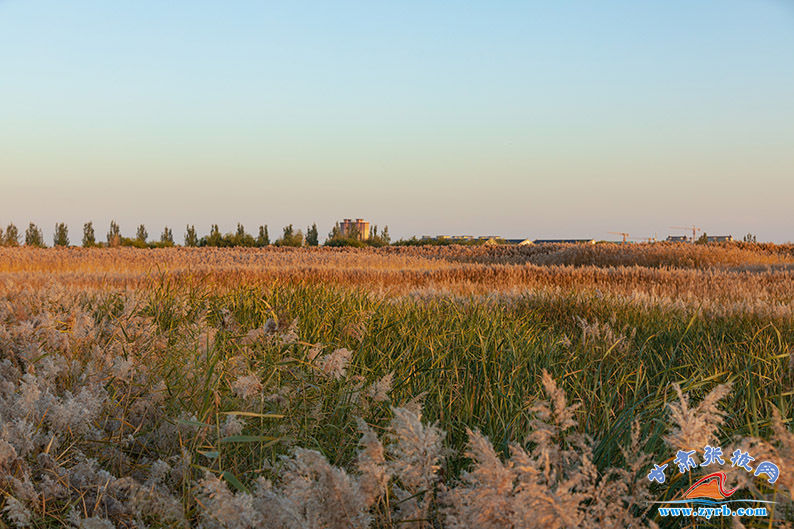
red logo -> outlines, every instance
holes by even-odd
[[[688,489],[683,495],[683,499],[708,498],[718,500],[724,499],[732,495],[738,489],[733,489],[726,491],[724,488],[726,479],[726,475],[722,472],[715,472],[704,477],[699,480]]]

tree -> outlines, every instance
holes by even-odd
[[[377,247],[386,246],[390,244],[390,237],[388,231],[388,226],[384,227],[384,228],[379,234],[377,226],[374,226],[372,233],[370,237],[366,242],[368,245]]]
[[[343,232],[339,223],[336,223],[329,234],[324,244],[325,246],[334,247],[362,247],[366,246],[366,243],[358,238],[358,230],[354,227],[350,233]]]
[[[68,228],[65,223],[56,223],[55,227],[53,243],[54,246],[69,246]]]
[[[391,241],[387,225],[383,230],[379,232],[377,224],[372,227],[369,238],[365,240],[361,237],[361,233],[355,225],[351,226],[348,231],[343,231],[338,223],[336,223],[329,234],[324,244],[325,246],[334,247],[350,246],[351,247],[360,247],[371,246],[378,247],[390,245]]]
[[[148,237],[148,233],[144,225],[142,224],[138,226],[136,233],[136,240],[140,242],[145,244]]]
[[[164,247],[173,247],[174,243],[172,230],[166,226],[164,229],[160,239],[160,245]]]
[[[43,233],[32,221],[28,227],[25,234],[25,246],[44,247]]]
[[[270,245],[270,243],[267,225],[259,226],[259,232],[256,241],[256,247],[262,247]]]
[[[352,224],[349,228],[344,234],[347,239],[353,239],[361,241],[362,239],[362,234],[358,228],[357,224]]]
[[[184,240],[185,247],[194,247],[198,246],[198,240],[195,229],[195,225],[187,225],[186,228],[186,232]]]
[[[95,238],[95,234],[92,222],[90,221],[84,224],[83,230],[82,247],[92,247],[96,246]]]
[[[338,222],[337,222],[329,233],[328,238],[328,240],[334,240],[342,238],[342,235],[341,228]]]
[[[704,232],[696,241],[696,244],[707,244],[708,242],[708,237],[707,233]]]
[[[109,230],[107,234],[107,242],[108,246],[113,247],[118,247],[121,243],[121,238],[120,229],[117,223],[113,219],[110,224]]]
[[[244,227],[241,223],[238,223],[236,233],[230,238],[229,245],[234,246],[239,246],[252,247],[256,245],[256,241],[251,235],[246,233]]]
[[[205,246],[216,247],[221,246],[223,242],[221,233],[217,224],[213,224],[210,229],[210,233],[200,241],[200,246]]]
[[[275,242],[275,246],[282,246],[299,247],[303,245],[303,233],[299,230],[296,232],[294,229],[292,224],[284,227],[282,237]]]
[[[307,228],[306,237],[306,246],[318,246],[318,230],[316,224],[317,223],[313,223],[311,227]]]
[[[19,235],[17,227],[12,223],[7,226],[5,237],[3,242],[5,246],[11,246],[15,247],[19,245]]]

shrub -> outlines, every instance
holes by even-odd
[[[365,242],[355,238],[341,237],[331,238],[325,241],[324,246],[331,247],[349,247],[362,248],[368,246]]]
[[[198,246],[202,246],[217,247],[224,246],[224,241],[217,224],[213,224],[208,235],[201,238]]]
[[[302,246],[304,241],[303,233],[299,230],[295,231],[292,224],[284,227],[282,237],[276,240],[274,244],[275,246],[298,247]]]
[[[121,236],[119,245],[123,247],[130,247],[142,249],[150,247],[150,246],[147,242],[136,237],[137,238],[133,238],[133,239]]]
[[[256,239],[245,231],[244,226],[240,223],[238,223],[236,233],[230,237],[226,235],[229,240],[229,246],[256,247]]]
[[[206,236],[201,238],[198,244],[199,246],[218,247],[235,247],[239,246],[246,247],[254,247],[258,245],[258,240],[246,232],[242,224],[238,222],[236,232],[223,235],[220,232],[218,225],[212,225],[210,233]]]

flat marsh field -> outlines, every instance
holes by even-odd
[[[0,526],[23,527],[389,528],[672,527],[792,527],[794,474],[794,245],[692,244],[583,245],[404,247],[372,249],[288,248],[58,249],[0,248]],[[769,501],[766,516],[669,518],[659,512],[659,502],[675,500],[701,476],[720,470],[741,499]],[[776,464],[780,475],[773,483],[730,462],[735,449]],[[722,447],[725,465],[701,469],[706,445]],[[697,467],[680,472],[673,460],[679,450],[694,450]],[[662,484],[647,477],[654,464],[668,464]]]

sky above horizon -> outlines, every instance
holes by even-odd
[[[141,222],[156,237],[164,224],[172,227],[178,241],[188,222],[204,234],[214,222],[228,232],[240,221],[250,230],[267,223],[272,237],[288,222],[301,228],[316,221],[323,235],[342,217],[362,217],[390,229],[393,238],[415,235],[460,234],[539,238],[582,237],[617,239],[610,231],[626,231],[636,238],[686,233],[669,227],[695,224],[710,234],[757,234],[759,240],[794,241],[794,2],[783,0],[472,2],[460,6],[438,1],[376,2],[207,2],[0,0],[0,225],[38,223],[50,242],[54,222],[68,222],[74,243],[85,220],[93,220],[101,239],[111,218],[130,236]]]

